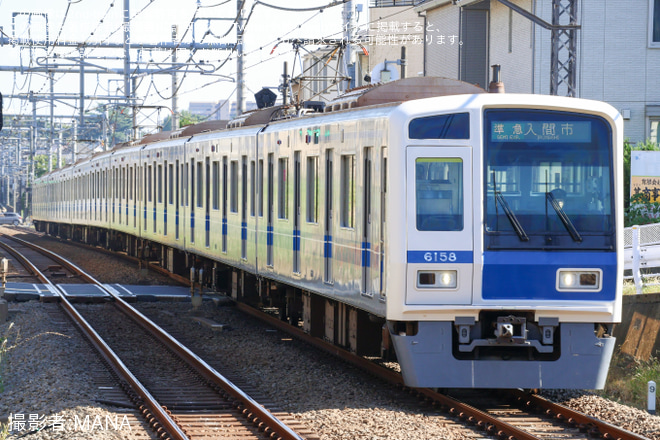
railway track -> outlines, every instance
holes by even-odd
[[[465,424],[475,426],[487,435],[498,438],[515,439],[576,439],[599,438],[628,440],[645,438],[546,400],[537,395],[519,392],[494,395],[484,393],[477,395],[462,394],[456,393],[451,396],[426,389],[407,389],[407,391],[432,405],[441,409]],[[237,304],[239,308],[264,320],[283,331],[341,357],[381,378],[402,387],[402,380],[399,374],[375,365],[371,362],[355,356],[336,347],[317,340],[302,332],[296,330],[268,314],[262,313],[242,304]]]
[[[12,236],[11,241],[21,245],[8,245],[7,236],[1,236],[0,245],[33,275],[59,295],[62,308],[89,340],[118,377],[120,382],[132,401],[139,409],[155,431],[158,438],[177,440],[201,438],[238,436],[244,438],[312,439],[316,437],[293,420],[282,421],[242,390],[229,381],[148,319],[72,263],[47,250]],[[61,267],[56,270],[61,271],[66,268],[67,277],[76,278],[103,290],[113,298],[113,323],[104,330],[105,335],[114,333],[114,349],[122,352],[123,360],[86,320],[51,280],[33,263],[17,249],[18,246],[26,253],[28,248],[42,255],[37,258],[39,267]],[[146,362],[141,355],[140,345],[146,340],[152,345],[161,345],[161,354],[155,355]],[[116,330],[130,327],[129,333],[133,338],[141,334],[136,340],[138,345],[127,344],[126,331],[118,336]],[[294,425],[301,433],[297,432],[288,425]],[[168,369],[163,369],[162,365],[169,365]],[[158,372],[162,373],[159,378],[155,377]]]
[[[417,388],[408,388],[403,385],[403,378],[399,373],[309,335],[266,313],[262,312],[239,302],[237,307],[247,313],[267,322],[274,327],[331,354],[335,355],[375,376],[404,389],[430,404],[493,437],[510,440],[584,439],[599,438],[610,440],[645,440],[646,438],[630,432],[543,398],[535,394],[518,391],[509,392],[503,391],[499,396],[491,395],[486,399],[482,396],[472,396],[454,397],[431,389]]]

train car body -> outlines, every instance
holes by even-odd
[[[159,260],[165,267],[194,266],[196,257],[218,267],[227,267],[232,294],[236,299],[254,294],[262,304],[281,297],[282,315],[312,333],[359,352],[362,334],[374,352],[393,345],[407,385],[418,387],[548,388],[603,388],[615,342],[607,330],[621,318],[622,249],[622,119],[610,105],[592,101],[535,95],[492,94],[461,94],[324,113],[121,148],[43,177],[35,185],[34,220],[40,230],[57,234],[65,224],[81,228],[84,236],[102,233],[120,240],[125,251],[137,255],[147,246],[160,246]]]

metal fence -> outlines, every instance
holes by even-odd
[[[648,278],[652,277],[656,278],[660,278],[660,257],[660,223],[647,225],[625,228],[624,235],[624,270],[631,270],[631,275],[623,277],[626,279],[633,279],[638,294],[642,293],[643,286],[655,286],[660,285],[658,282],[649,282]]]
[[[384,7],[407,6],[414,6],[418,5],[422,3],[427,0],[371,0],[369,6],[372,8]]]

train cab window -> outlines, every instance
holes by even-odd
[[[415,167],[416,221],[418,231],[458,231],[463,230],[463,161],[459,158],[417,158]]]
[[[532,111],[525,109],[489,109],[484,114],[484,209],[485,239],[490,249],[524,248],[529,249],[612,249],[615,245],[615,225],[613,167],[613,134],[608,122],[601,118],[586,114],[556,111]]]
[[[409,139],[469,139],[469,113],[459,113],[457,114],[438,115],[413,119],[409,125]]]

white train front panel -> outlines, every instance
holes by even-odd
[[[389,227],[406,233],[389,237],[390,269],[388,283],[388,319],[390,330],[407,383],[417,386],[446,387],[601,388],[604,384],[614,343],[597,324],[610,324],[620,319],[621,252],[623,248],[618,231],[622,231],[620,159],[623,144],[621,120],[616,111],[600,103],[570,99],[509,95],[505,105],[496,95],[456,96],[442,101],[452,112],[438,112],[437,102],[426,100],[400,105],[393,137],[407,147],[397,150],[398,157],[392,161],[392,179],[407,183],[398,195],[407,215],[388,217]]]

